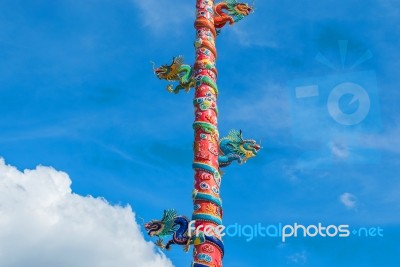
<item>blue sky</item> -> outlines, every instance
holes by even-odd
[[[399,83],[400,5],[394,0],[370,1],[275,1],[257,1],[255,13],[233,27],[225,28],[217,40],[219,79],[219,124],[221,137],[231,129],[242,129],[245,138],[260,140],[264,149],[244,166],[232,166],[226,169],[223,180],[224,222],[248,224],[262,223],[349,224],[353,227],[378,226],[384,228],[384,238],[319,239],[307,238],[291,239],[284,244],[275,238],[257,239],[247,243],[243,238],[226,238],[225,266],[396,266],[399,249],[398,241],[400,220],[400,182],[398,178],[400,159]],[[0,128],[0,155],[8,163],[21,169],[43,165],[67,172],[72,180],[72,189],[76,194],[103,197],[113,204],[131,205],[136,214],[146,220],[160,217],[164,208],[174,208],[184,215],[191,215],[191,193],[193,181],[192,160],[192,93],[169,94],[165,89],[166,83],[153,76],[150,60],[158,65],[168,63],[174,55],[183,55],[190,65],[194,58],[194,1],[145,0],[57,1],[41,0],[37,1],[1,1],[0,6]],[[358,125],[346,126],[336,122],[326,109],[330,91],[344,81],[359,84],[369,95],[370,111]],[[318,85],[321,96],[302,100],[295,97],[295,87]],[[188,266],[191,256],[176,248],[166,254],[176,266]],[[340,99],[339,108],[349,115],[357,111],[362,101],[352,103],[348,95]],[[368,50],[372,56],[357,66],[352,67]],[[331,67],[315,59],[320,52],[331,63]],[[346,50],[338,45],[341,40],[346,42]]]

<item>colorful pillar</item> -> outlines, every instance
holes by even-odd
[[[216,85],[217,73],[215,65],[217,55],[215,46],[216,32],[214,24],[214,0],[197,0],[196,7],[196,18],[195,22],[196,36],[195,44],[196,52],[196,58],[194,66],[194,78],[196,82],[195,87],[194,105],[195,119],[193,126],[194,130],[194,157],[193,168],[195,172],[195,178],[193,196],[194,209],[192,219],[196,221],[195,225],[197,229],[203,230],[208,228],[213,229],[222,224],[222,202],[220,196],[221,177],[219,171],[218,154],[219,156],[219,135],[217,125],[218,112],[217,105],[218,89]],[[222,266],[223,248],[221,237],[214,235],[214,242],[208,241],[198,244],[194,244],[193,267],[213,266],[218,267]]]
[[[220,168],[228,166],[235,161],[241,164],[246,162],[249,158],[256,156],[261,147],[253,139],[243,139],[241,131],[233,130],[226,137],[219,139],[217,120],[218,116],[217,101],[218,94],[216,61],[217,57],[215,42],[217,35],[227,23],[233,24],[251,13],[252,7],[244,3],[240,3],[235,0],[226,0],[214,5],[214,0],[196,0],[196,19],[194,25],[196,30],[195,53],[196,58],[193,66],[184,64],[182,56],[174,57],[171,64],[167,64],[153,69],[156,76],[161,79],[178,83],[175,87],[171,84],[166,87],[168,91],[176,94],[183,90],[187,92],[194,87],[195,93],[193,102],[195,119],[193,124],[194,134],[194,160],[192,166],[194,170],[194,189],[192,194],[194,210],[192,216],[198,235],[189,228],[190,221],[187,217],[179,215],[174,209],[165,210],[161,220],[153,220],[145,224],[144,226],[149,235],[158,237],[157,246],[163,249],[170,249],[172,245],[182,245],[187,252],[190,245],[194,245],[192,267],[221,267],[224,254],[224,246],[221,238],[215,230],[222,225],[222,202],[220,196],[221,177]],[[173,237],[164,244],[163,239],[166,235]]]

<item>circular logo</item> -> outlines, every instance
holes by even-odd
[[[331,92],[328,98],[327,107],[329,113],[334,120],[343,125],[349,126],[358,124],[365,119],[369,112],[370,108],[370,99],[368,93],[364,89],[364,88],[357,84],[349,82],[345,82],[336,86]],[[344,113],[339,106],[339,102],[342,97],[347,94],[349,94],[353,96],[349,104],[352,104],[358,101],[359,102],[358,107],[356,111],[350,114]]]

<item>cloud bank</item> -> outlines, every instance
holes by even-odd
[[[141,12],[142,21],[142,25],[151,29],[155,33],[161,33],[165,31],[169,33],[173,32],[174,33],[179,32],[183,25],[187,22],[193,23],[194,19],[194,12],[195,4],[187,1],[179,0],[181,1],[175,1],[172,5],[170,1],[164,0],[132,0]]]
[[[348,208],[351,209],[355,208],[357,203],[357,198],[352,194],[347,192],[340,195],[340,200],[343,205]]]
[[[39,166],[33,170],[26,170],[22,172],[11,166],[5,164],[4,159],[0,159],[0,266],[9,267],[110,267],[142,267],[167,267],[172,266],[171,262],[162,254],[155,252],[153,243],[145,241],[138,225],[134,220],[134,213],[130,207],[112,206],[102,198],[84,197],[71,192],[71,181],[67,174],[48,167]]]

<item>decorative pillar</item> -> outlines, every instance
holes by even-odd
[[[195,222],[196,229],[213,229],[222,224],[222,202],[220,196],[221,176],[219,170],[218,155],[219,157],[219,145],[218,147],[219,135],[217,125],[218,112],[217,105],[218,89],[216,84],[217,74],[217,70],[215,64],[217,56],[215,41],[217,33],[214,24],[214,1],[197,0],[196,7],[196,18],[195,22],[196,36],[195,44],[196,52],[196,57],[194,67],[195,91],[194,104],[195,120],[193,124],[194,132],[194,157],[193,168],[195,172],[195,176],[193,198],[194,209],[192,218]],[[222,266],[222,260],[224,252],[222,240],[219,236],[213,235],[213,242],[208,240],[199,244],[194,244],[193,259],[193,267],[213,266],[218,267]]]
[[[233,24],[251,13],[252,7],[244,3],[240,3],[235,0],[226,0],[214,5],[214,0],[196,0],[196,17],[194,25],[196,30],[195,51],[195,62],[193,66],[184,64],[182,56],[174,57],[171,64],[153,68],[154,72],[159,79],[178,82],[177,86],[167,85],[167,91],[177,94],[182,90],[187,92],[194,87],[194,121],[193,125],[194,133],[194,160],[192,166],[194,170],[193,210],[192,221],[199,235],[189,229],[190,220],[186,217],[178,215],[174,209],[165,210],[161,220],[154,220],[144,225],[149,235],[159,237],[156,244],[163,249],[169,249],[172,244],[184,245],[184,250],[188,251],[190,245],[194,245],[192,267],[221,267],[224,254],[224,247],[221,237],[214,230],[222,226],[222,201],[220,197],[221,175],[220,168],[225,167],[236,161],[240,164],[245,163],[247,159],[255,156],[261,148],[253,139],[243,139],[241,131],[231,130],[227,137],[219,139],[218,125],[217,121],[218,117],[217,100],[218,96],[216,60],[217,54],[215,43],[216,37],[227,23]],[[163,237],[172,235],[172,239],[165,244],[163,242]]]

